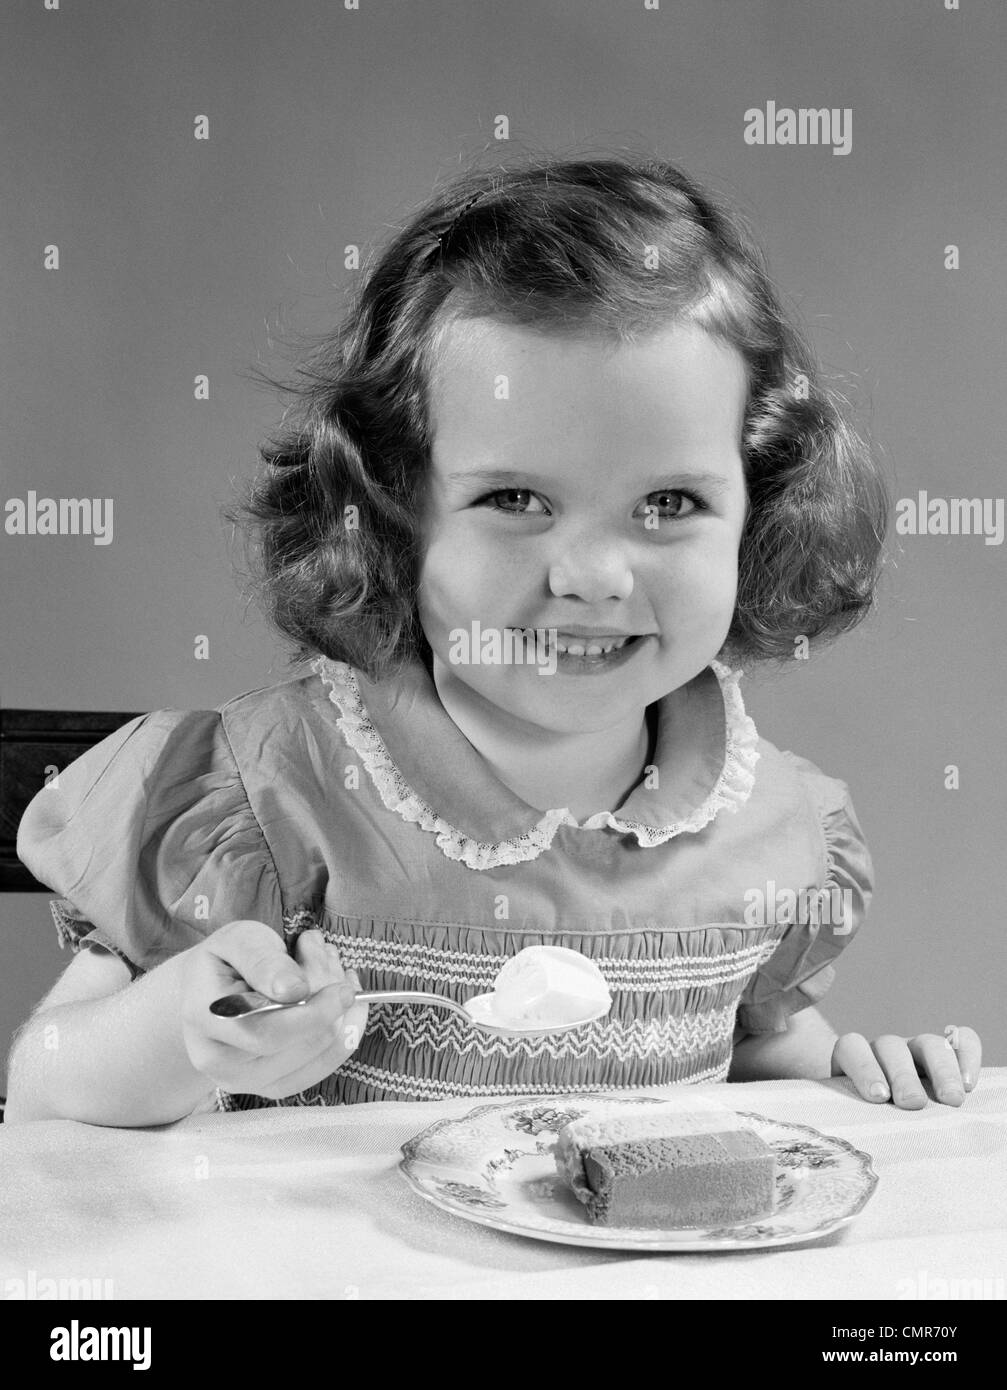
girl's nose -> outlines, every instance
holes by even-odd
[[[549,566],[549,585],[553,596],[576,596],[588,602],[598,602],[610,598],[625,600],[632,594],[634,585],[632,570],[618,547],[588,540],[584,538],[555,558]]]

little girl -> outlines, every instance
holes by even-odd
[[[540,163],[464,176],[397,235],[366,276],[351,316],[304,368],[297,413],[262,452],[265,468],[238,513],[259,539],[261,599],[310,671],[207,711],[159,710],[125,724],[39,791],[20,822],[18,856],[61,896],[52,904],[61,938],[79,953],[14,1041],[8,1119],[66,1117],[106,1125],[161,1125],[202,1109],[570,1093],[776,1077],[849,1075],[863,1098],[925,1106],[922,1076],[953,1106],[977,1081],[981,1042],[968,1027],[908,1038],[837,1035],[815,1009],[871,900],[872,866],[845,784],[758,737],[730,663],[790,658],[797,644],[848,630],[871,609],[886,521],[887,493],[869,454],[817,380],[809,348],[784,317],[759,254],[738,224],[669,164],[615,159]],[[614,995],[610,1016],[575,1031],[530,1040],[487,1036],[440,1008],[354,1003],[355,988],[413,988],[464,998],[488,991],[506,958],[539,942],[570,947],[595,961]],[[212,999],[248,987],[305,1007],[239,1020],[211,1015]]]

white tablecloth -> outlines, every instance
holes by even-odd
[[[198,1117],[157,1129],[123,1130],[59,1121],[0,1126],[0,1289],[8,1298],[44,1279],[89,1280],[115,1298],[428,1299],[781,1299],[938,1298],[957,1281],[989,1281],[987,1297],[1007,1295],[1007,1068],[989,1068],[959,1110],[936,1104],[913,1113],[861,1101],[845,1077],[825,1082],[781,1081],[697,1088],[738,1109],[814,1126],[870,1153],[881,1182],[856,1221],[814,1245],[778,1250],[683,1254],[618,1252],[542,1242],[481,1227],[442,1212],[410,1191],[397,1169],[401,1144],[437,1119],[473,1109],[472,1101],[364,1104],[337,1108],[281,1108]]]

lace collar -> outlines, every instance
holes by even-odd
[[[602,811],[579,823],[565,807],[540,813],[502,783],[448,716],[425,667],[417,660],[395,679],[373,682],[350,666],[319,655],[310,667],[328,687],[328,699],[341,711],[337,723],[349,746],[359,755],[385,807],[432,834],[445,856],[478,871],[532,860],[549,847],[560,825],[589,829],[608,828],[635,836],[641,847],[653,847],[683,833],[699,832],[722,810],[736,811],[750,796],[758,754],[756,726],[745,711],[738,684],[742,674],[715,661],[691,681],[658,702],[657,738],[650,773],[632,790],[617,812]],[[450,821],[437,807],[449,808]]]

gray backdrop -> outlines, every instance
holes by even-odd
[[[583,155],[630,149],[675,160],[752,219],[784,296],[804,317],[827,370],[886,461],[894,497],[996,497],[1002,489],[1005,187],[1003,59],[1007,14],[1000,0],[964,0],[956,12],[937,0],[664,0],[655,11],[638,0],[364,0],[352,11],[338,1],[114,0],[47,11],[38,0],[9,8],[0,67],[3,276],[1,502],[26,495],[114,498],[114,543],[99,547],[88,536],[0,536],[3,648],[0,699],[6,706],[123,710],[210,706],[285,676],[282,648],[239,595],[218,510],[232,478],[255,469],[255,446],[282,406],[239,374],[253,361],[283,372],[271,341],[274,331],[319,331],[340,315],[344,246],[380,238],[459,165],[531,152]],[[984,1036],[986,1063],[1006,1063],[1002,720],[1004,548],[975,535],[894,535],[878,614],[827,654],[742,684],[760,732],[848,782],[876,862],[878,888],[869,922],[846,954],[824,1012],[840,1031],[915,1033],[969,1022]],[[5,1040],[64,966],[43,894],[0,896],[0,1032]],[[746,144],[744,112],[776,106],[851,109],[853,148]],[[209,374],[210,400],[193,400],[193,378]],[[195,635],[209,636],[211,660],[193,659]],[[493,140],[497,115],[509,117],[510,144]],[[60,270],[43,270],[43,249],[58,244]],[[945,269],[945,246],[959,246],[960,269]],[[209,117],[209,141],[192,137],[197,116]],[[959,767],[960,789],[945,790],[946,765]]]

